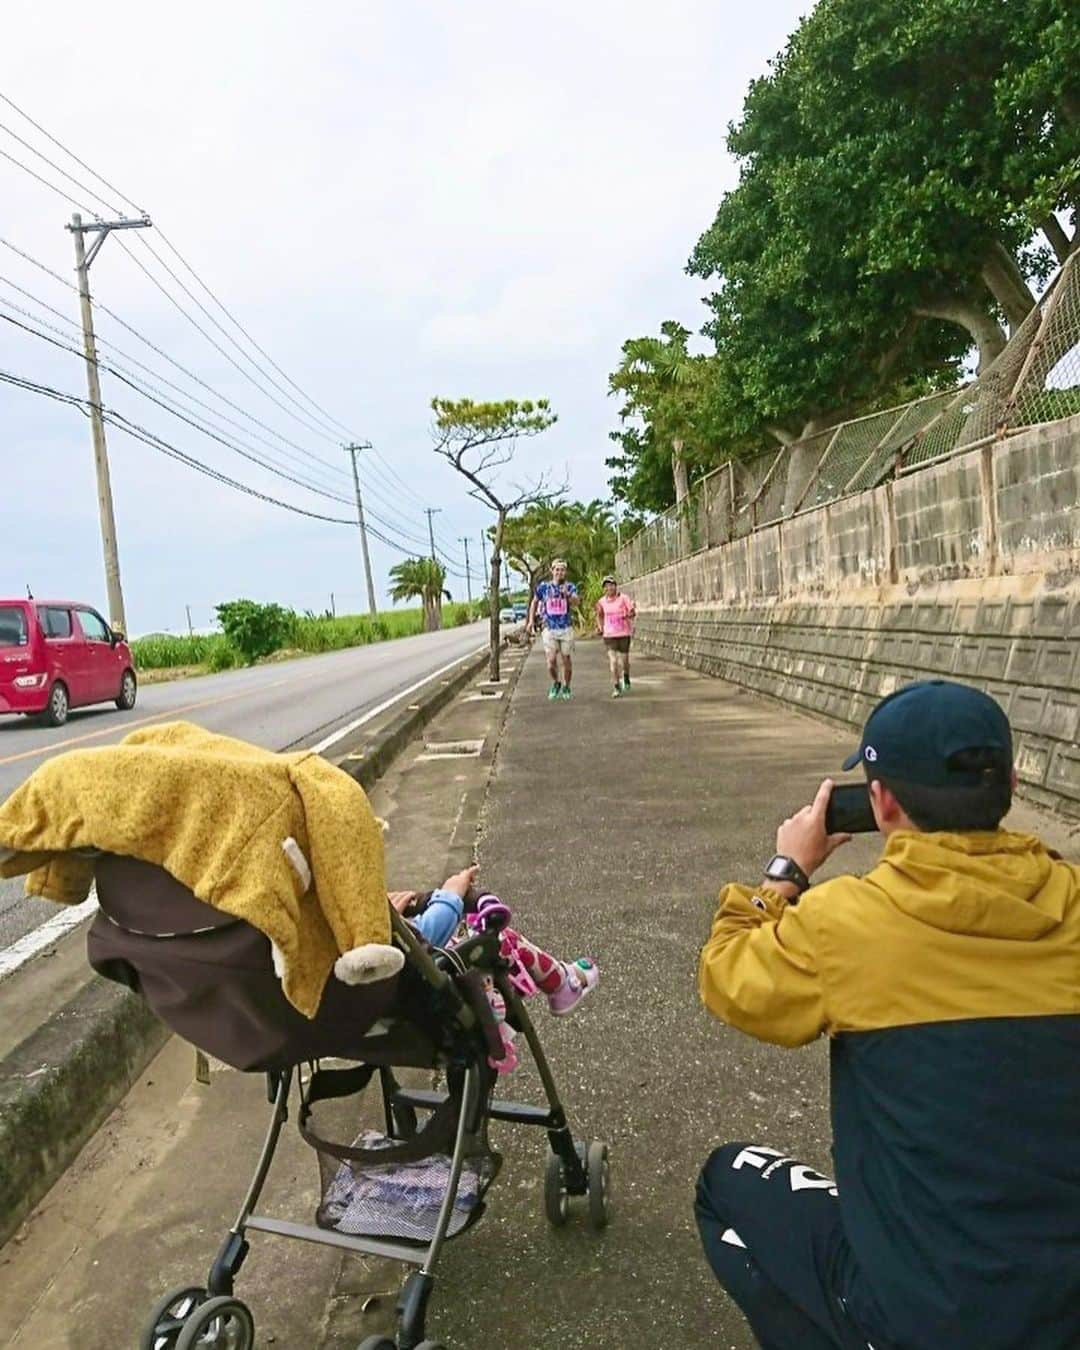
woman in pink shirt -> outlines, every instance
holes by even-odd
[[[615,577],[608,575],[603,580],[604,593],[597,603],[596,616],[598,634],[603,637],[607,649],[614,688],[612,697],[617,698],[630,689],[629,653],[632,634],[632,621],[636,613],[633,601],[627,596],[619,592]]]

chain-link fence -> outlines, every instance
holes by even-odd
[[[872,488],[890,478],[1038,424],[1056,421],[1080,411],[1080,254],[1073,252],[1053,284],[994,361],[973,383],[835,425],[777,450],[774,446],[746,459],[727,463],[694,484],[689,497],[648,524],[618,552],[618,571],[627,580],[836,499]]]

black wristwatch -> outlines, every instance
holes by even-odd
[[[769,880],[793,884],[798,887],[800,894],[811,886],[811,882],[809,877],[795,860],[788,856],[780,854],[775,854],[764,869],[764,877]]]

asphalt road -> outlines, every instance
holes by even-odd
[[[210,730],[233,735],[276,750],[296,749],[315,744],[348,722],[445,665],[485,645],[487,628],[485,622],[333,653],[141,688],[135,709],[121,713],[111,705],[74,711],[65,727],[47,729],[26,718],[0,718],[0,797],[2,801],[47,758],[64,750],[113,744],[138,726],[177,719],[191,720]],[[22,879],[0,883],[0,951],[57,912],[52,903],[24,899]]]

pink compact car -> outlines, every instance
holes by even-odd
[[[112,631],[98,612],[88,605],[64,601],[0,600],[0,714],[39,715],[47,725],[63,725],[71,708],[112,701],[122,710],[132,709],[136,702],[137,682],[132,653],[122,635]]]

